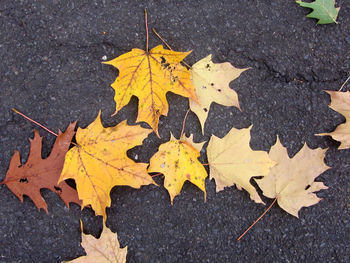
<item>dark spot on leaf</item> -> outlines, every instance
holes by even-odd
[[[221,89],[218,89],[218,92],[221,92]]]
[[[28,182],[27,178],[22,178],[18,181],[21,183],[28,183]]]
[[[206,112],[208,112],[208,109],[206,108],[202,109]]]
[[[305,188],[305,190],[309,189],[310,187],[310,185],[307,185]]]
[[[214,86],[214,83],[209,84],[212,86]]]
[[[206,89],[206,86],[202,86],[202,89]]]
[[[62,192],[62,189],[60,187],[54,186],[54,189],[59,192]]]
[[[171,84],[172,84],[178,80],[178,76],[171,76]]]
[[[166,61],[164,57],[163,56],[159,57],[161,58],[161,62],[163,65]]]

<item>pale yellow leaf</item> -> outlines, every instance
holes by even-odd
[[[345,123],[339,125],[333,132],[319,134],[317,135],[323,136],[327,135],[332,136],[333,139],[342,142],[338,149],[345,149],[350,148],[350,92],[330,91],[326,91],[331,97],[331,103],[329,107],[343,115],[346,119]]]
[[[229,87],[229,83],[240,76],[241,73],[248,69],[239,69],[232,66],[229,62],[221,63],[213,63],[211,59],[212,55],[208,55],[208,56],[194,64],[190,70],[193,83],[195,87],[196,94],[198,101],[190,100],[190,108],[198,117],[200,121],[203,134],[204,132],[204,125],[207,118],[211,103],[214,102],[226,106],[234,106],[240,109],[237,93]]]
[[[256,179],[257,183],[262,190],[265,196],[271,198],[277,198],[277,201],[280,207],[289,213],[297,217],[298,217],[298,211],[303,207],[311,206],[322,200],[313,193],[323,189],[328,189],[322,182],[314,182],[315,178],[325,171],[330,168],[323,161],[327,149],[311,149],[305,144],[301,150],[291,159],[288,157],[287,149],[283,147],[278,138],[276,143],[271,149],[269,155],[270,158],[277,163],[274,167],[272,167],[268,175],[261,179]]]
[[[126,263],[127,247],[121,249],[119,243],[117,234],[112,232],[111,230],[104,225],[103,230],[99,239],[97,239],[93,236],[82,233],[82,245],[87,255],[86,256],[82,256],[78,258],[66,263],[112,263],[110,262],[117,263]]]
[[[269,170],[275,163],[269,158],[267,153],[263,151],[255,151],[251,149],[249,145],[250,141],[250,131],[251,127],[239,130],[234,128],[225,136],[221,139],[215,136],[210,139],[207,149],[207,153],[210,170],[210,179],[214,178],[216,183],[216,188],[217,192],[222,190],[226,187],[236,185],[238,189],[245,189],[250,195],[251,199],[258,203],[263,203],[259,195],[254,187],[250,182],[250,179],[255,176],[264,176],[268,174]]]

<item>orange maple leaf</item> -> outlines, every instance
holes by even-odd
[[[104,128],[101,122],[99,113],[95,121],[84,129],[78,128],[76,135],[77,145],[68,151],[60,179],[60,181],[70,178],[75,179],[79,197],[83,202],[82,206],[90,205],[97,215],[102,215],[106,220],[106,207],[111,205],[111,200],[109,195],[112,188],[118,185],[127,185],[135,188],[154,183],[147,171],[147,163],[137,163],[127,157],[126,151],[140,144],[152,130],[146,129],[139,126],[128,126],[125,120],[114,127]]]
[[[150,158],[150,165],[148,169],[149,172],[159,172],[163,173],[165,177],[164,184],[170,195],[171,203],[173,203],[173,199],[179,194],[184,184],[187,180],[196,185],[201,190],[204,192],[206,199],[205,179],[208,175],[205,169],[198,159],[202,147],[205,142],[199,143],[193,143],[193,136],[187,138],[182,135],[179,141],[171,135],[171,140],[159,146],[159,151]]]
[[[166,98],[166,93],[170,91],[179,95],[190,98],[196,101],[195,88],[192,83],[190,72],[183,66],[179,63],[191,52],[178,52],[164,49],[162,45],[158,45],[149,51],[145,51],[140,49],[135,49],[112,60],[104,63],[112,65],[119,69],[119,75],[115,81],[111,86],[115,91],[116,113],[128,103],[133,95],[139,97],[139,106],[137,122],[143,121],[149,124],[158,136],[158,125],[160,115],[167,115],[168,111],[168,104]]]

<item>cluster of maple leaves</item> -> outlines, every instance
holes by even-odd
[[[243,129],[232,128],[229,133],[222,138],[211,136],[206,151],[208,164],[201,164],[198,158],[205,142],[193,143],[193,136],[187,137],[182,133],[179,140],[172,136],[168,142],[162,144],[147,164],[136,162],[127,156],[127,151],[138,145],[153,131],[159,136],[158,131],[159,117],[168,113],[167,91],[189,98],[190,110],[197,115],[204,134],[204,125],[212,102],[239,108],[238,94],[229,87],[229,83],[247,69],[237,69],[229,63],[213,63],[210,55],[197,62],[191,67],[182,61],[191,52],[177,52],[159,45],[149,51],[147,46],[146,50],[136,49],[105,63],[114,66],[119,70],[119,74],[112,86],[115,91],[116,113],[130,102],[132,95],[139,98],[137,122],[147,122],[152,129],[143,128],[139,125],[128,125],[125,120],[114,127],[103,127],[99,113],[95,121],[83,129],[79,127],[75,133],[76,123],[71,123],[64,133],[59,132],[49,157],[42,159],[41,155],[42,139],[36,130],[31,141],[30,154],[26,163],[21,164],[18,150],[13,155],[5,178],[3,182],[23,203],[23,195],[30,197],[39,210],[43,209],[48,212],[47,204],[40,193],[40,189],[47,188],[57,193],[67,206],[73,202],[85,207],[90,207],[106,221],[107,217],[106,210],[111,204],[110,191],[115,186],[129,186],[136,188],[155,183],[150,173],[164,174],[164,186],[169,193],[171,203],[180,192],[185,181],[189,181],[206,194],[205,180],[208,175],[204,166],[209,165],[209,177],[215,179],[217,192],[234,185],[249,192],[251,199],[257,203],[264,203],[250,180],[260,175],[261,179],[254,179],[266,197],[274,199],[282,209],[297,217],[300,208],[314,205],[320,201],[315,192],[328,188],[321,182],[314,182],[315,178],[329,168],[324,162],[326,149],[310,149],[306,144],[293,158],[289,158],[286,148],[278,140],[269,152],[251,150],[250,145],[250,127]],[[120,249],[117,237],[105,225],[99,240],[82,234],[82,243],[88,255],[72,261],[82,262],[88,258],[95,262],[101,258],[101,252],[112,261],[126,262],[126,248]],[[341,124],[334,132],[319,135],[330,135],[336,140],[341,142],[340,149],[350,148],[350,135],[349,131],[350,119],[350,93],[328,91],[332,99],[331,108],[345,115],[347,120],[345,124]],[[69,186],[64,180],[75,179],[76,189]],[[76,142],[71,141],[75,134]]]

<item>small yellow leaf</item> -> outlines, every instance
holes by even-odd
[[[135,188],[154,183],[152,179],[147,172],[147,163],[137,163],[127,157],[126,151],[141,144],[151,131],[150,129],[145,129],[139,126],[128,126],[125,120],[114,127],[104,128],[100,120],[100,112],[95,121],[84,129],[79,128],[76,135],[77,146],[71,148],[67,154],[61,176],[59,181],[71,178],[76,181],[77,189],[79,198],[83,203],[82,207],[90,205],[97,215],[102,215],[106,220],[106,207],[111,205],[111,200],[109,195],[112,188],[117,185],[127,185]]]
[[[301,150],[291,159],[289,157],[287,151],[280,142],[278,138],[276,143],[271,149],[269,155],[270,158],[277,163],[274,167],[272,167],[268,175],[261,179],[254,179],[262,190],[265,196],[271,198],[277,198],[277,201],[280,207],[289,213],[297,217],[298,217],[298,211],[303,207],[311,206],[322,200],[313,193],[323,189],[328,189],[322,182],[314,182],[315,178],[325,171],[330,168],[323,161],[327,149],[311,149],[305,144]]]
[[[170,141],[160,145],[158,152],[152,156],[148,170],[150,172],[160,172],[164,174],[164,185],[170,194],[171,202],[172,203],[175,196],[179,194],[185,181],[187,180],[194,184],[204,192],[206,198],[205,179],[207,177],[207,173],[205,169],[198,159],[202,147],[205,142],[199,143],[193,143],[193,135],[188,138],[184,136],[178,140],[171,136]]]
[[[82,232],[82,245],[87,255],[86,256],[82,256],[71,261],[66,262],[75,263],[108,263],[112,262],[117,263],[126,263],[127,247],[121,249],[119,243],[117,234],[112,232],[111,230],[104,225],[103,230],[99,239],[97,239],[91,235],[87,235]]]
[[[119,75],[115,81],[111,86],[115,91],[116,113],[128,103],[133,94],[139,98],[139,106],[137,122],[143,121],[148,123],[158,135],[158,125],[160,115],[167,115],[168,111],[168,105],[165,94],[169,91],[196,100],[195,90],[191,80],[189,71],[179,63],[191,52],[177,52],[165,49],[160,45],[147,52],[140,49],[132,49],[132,51],[122,55],[110,61],[103,63],[112,65],[119,69]]]
[[[263,203],[259,195],[254,187],[250,182],[250,179],[254,176],[264,176],[268,174],[269,170],[275,163],[269,158],[267,153],[263,151],[255,151],[251,149],[249,145],[250,139],[250,131],[251,127],[240,130],[233,128],[231,130],[226,136],[221,139],[215,136],[210,139],[207,149],[207,153],[210,170],[210,179],[214,178],[216,182],[216,188],[217,192],[222,190],[226,187],[236,185],[239,190],[244,189],[250,194],[250,198],[257,203]]]
[[[212,55],[207,56],[193,65],[190,71],[196,94],[198,102],[190,99],[190,108],[199,118],[201,124],[203,135],[204,133],[204,125],[207,118],[211,103],[214,102],[227,106],[234,106],[240,109],[237,93],[229,87],[229,83],[240,76],[241,73],[249,68],[241,69],[233,67],[229,62],[221,63],[213,63],[211,59]]]
[[[350,92],[330,91],[326,91],[331,97],[331,103],[329,107],[343,115],[346,119],[345,123],[339,125],[333,132],[327,133],[317,134],[320,136],[325,136],[327,135],[332,136],[333,139],[342,142],[338,149],[345,149],[350,148]]]

